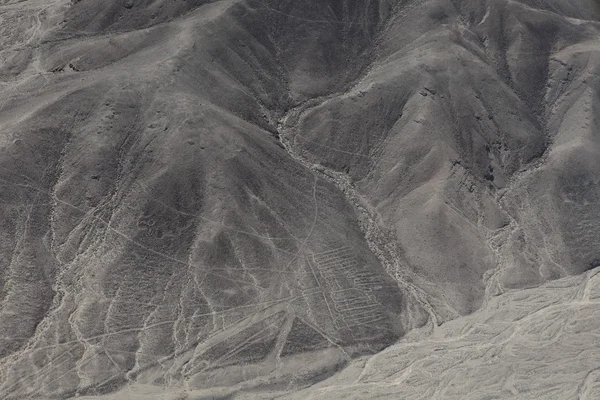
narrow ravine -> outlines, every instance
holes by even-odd
[[[295,145],[293,140],[289,136],[289,132],[292,127],[288,120],[298,121],[298,117],[308,109],[320,106],[311,101],[302,106],[291,109],[280,118],[277,125],[277,137],[283,147],[294,160],[333,184],[343,192],[347,201],[354,208],[359,226],[370,249],[379,260],[389,275],[396,281],[403,292],[414,299],[429,316],[428,323],[430,331],[434,331],[439,324],[441,319],[429,301],[427,293],[407,280],[405,273],[409,270],[398,254],[397,245],[392,232],[388,231],[377,223],[376,212],[364,197],[359,193],[351,182],[347,174],[335,171],[317,163],[312,162],[302,155]]]

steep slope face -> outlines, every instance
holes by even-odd
[[[277,121],[287,108],[309,96],[342,87],[366,65],[377,27],[384,22],[377,2],[367,5],[307,3],[277,10],[267,3],[224,1],[196,8],[173,8],[167,15],[179,18],[151,26],[114,4],[100,13],[99,2],[88,4],[87,14],[79,12],[86,3],[31,6],[33,35],[4,43],[8,52],[27,51],[31,60],[7,71],[0,118],[3,134],[1,163],[2,207],[1,390],[3,398],[45,398],[111,392],[131,381],[199,388],[239,384],[266,386],[280,382],[302,385],[330,374],[358,354],[374,352],[394,342],[407,331],[428,321],[426,312],[410,293],[403,293],[368,246],[353,207],[335,184],[289,156],[277,138]],[[317,53],[305,22],[316,17],[323,49]],[[25,29],[15,6],[4,14],[14,29]],[[348,54],[363,60],[348,68],[338,68]],[[136,4],[144,16],[155,5]],[[306,37],[295,50],[289,47],[296,37]],[[361,22],[356,29],[345,29],[347,21]],[[307,85],[308,76],[324,83]],[[310,365],[299,374],[300,363]]]
[[[547,279],[583,272],[597,264],[599,237],[596,232],[597,120],[598,23],[580,18],[591,15],[586,5],[555,1],[537,9],[536,4],[513,2],[461,2],[431,1],[400,8],[381,37],[376,56],[366,75],[349,90],[294,111],[288,130],[296,150],[308,159],[348,175],[357,191],[379,216],[379,225],[397,239],[398,247],[391,257],[399,276],[415,281],[428,292],[441,320],[474,311],[488,294],[499,293],[505,288],[535,285]]]
[[[545,280],[581,272],[598,264],[597,197],[597,23],[585,20],[578,3],[556,1],[549,6],[516,2],[268,1],[195,1],[108,2],[85,0],[78,2],[5,2],[3,10],[2,75],[0,177],[3,187],[0,274],[0,392],[4,398],[41,398],[110,393],[129,383],[192,389],[298,388],[331,375],[357,355],[376,352],[429,320],[428,328],[474,310],[505,288],[537,285]]]

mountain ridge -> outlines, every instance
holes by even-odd
[[[7,398],[111,395],[132,385],[205,390],[226,386],[265,391],[287,385],[289,390],[301,389],[353,366],[356,358],[382,351],[413,331],[436,335],[448,322],[486,308],[504,293],[532,288],[595,268],[598,258],[594,210],[600,200],[597,186],[598,22],[588,20],[584,1],[412,1],[300,1],[139,2],[86,0],[72,3],[2,2],[0,9],[4,27],[0,47],[2,154],[0,158],[3,209],[1,213],[0,307],[0,393]],[[286,342],[295,321],[302,321],[331,344],[305,353],[249,355],[272,347],[279,353],[294,346]]]

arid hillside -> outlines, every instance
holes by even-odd
[[[75,0],[0,1],[0,399],[40,399],[114,395],[132,387],[201,396],[243,396],[248,393],[291,395],[318,382],[335,379],[354,365],[417,331],[424,344],[451,320],[468,321],[473,312],[486,313],[499,299],[569,281],[600,265],[600,8],[595,0],[299,0]]]

